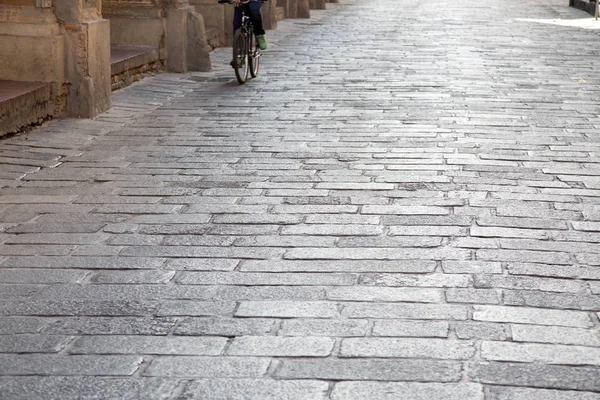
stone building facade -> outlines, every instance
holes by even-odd
[[[49,117],[62,116],[92,118],[109,108],[111,90],[123,87],[147,73],[165,71],[175,72],[211,71],[210,52],[214,47],[231,45],[232,8],[218,4],[216,0],[0,0],[0,135]],[[327,0],[269,0],[263,7],[265,29],[274,29],[281,18],[310,18],[310,9],[324,8]]]

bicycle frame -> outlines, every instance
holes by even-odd
[[[228,0],[219,0],[219,3],[225,3],[236,4],[236,6],[241,7],[241,24],[239,29],[234,34],[233,53],[233,58],[232,65],[235,71],[238,82],[242,84],[246,82],[248,78],[248,72],[253,78],[256,77],[259,69],[259,58],[261,54],[254,40],[254,27],[250,18],[246,5],[253,0],[240,1]]]

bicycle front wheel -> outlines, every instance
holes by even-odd
[[[249,69],[248,52],[245,34],[242,31],[242,29],[238,29],[234,34],[233,45],[233,65],[235,73],[237,79],[240,84],[244,84],[248,79]]]
[[[249,59],[250,73],[252,78],[256,78],[259,68],[259,60],[260,54],[258,46],[254,35],[251,35],[251,39],[249,41]]]

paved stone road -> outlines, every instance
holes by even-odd
[[[54,121],[28,134],[0,141],[0,399],[239,399],[568,400],[600,400],[600,204],[599,31],[552,24],[555,18],[588,18],[557,0],[344,0],[307,20],[286,21],[269,34],[270,44],[259,79],[238,87],[227,64],[230,49],[214,52],[214,74],[162,75],[115,94],[115,108],[94,121]]]

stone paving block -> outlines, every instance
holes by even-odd
[[[76,245],[50,245],[30,244],[24,245],[15,244],[11,245],[0,245],[0,256],[65,256],[71,253],[76,247]]]
[[[361,214],[392,215],[447,215],[451,212],[449,208],[429,206],[412,206],[389,205],[390,206],[382,205],[366,205],[361,208]]]
[[[379,274],[361,274],[360,283],[364,285],[383,286],[393,286],[436,287],[443,288],[447,287],[454,288],[471,286],[471,276],[459,274],[441,274],[437,273],[431,274],[420,274],[416,275],[404,274],[388,274],[383,273]]]
[[[407,288],[375,287],[355,286],[343,287],[330,288],[326,290],[326,298],[330,300],[353,301],[395,302],[402,301],[422,303],[437,303],[441,301],[442,297],[442,292],[435,289]]]
[[[598,392],[600,385],[597,367],[587,366],[562,366],[545,364],[492,362],[477,362],[469,366],[469,376],[472,381],[495,385],[510,386],[567,389]]]
[[[489,396],[490,400],[572,400],[596,400],[600,399],[600,394],[589,392],[569,391],[541,389],[520,388],[500,387],[491,387],[489,390]]]
[[[284,227],[281,232],[282,235],[312,235],[335,236],[377,236],[382,235],[384,231],[384,227],[380,226],[361,225],[351,224],[346,225],[342,224],[312,224],[308,225],[297,225]]]
[[[473,319],[478,321],[501,322],[512,322],[512,323],[565,326],[587,328],[592,327],[592,322],[588,314],[583,312],[545,309],[539,309],[523,307],[487,306],[482,306],[476,305],[474,308]]]
[[[112,355],[108,356],[90,355],[74,356],[31,354],[26,355],[0,354],[0,373],[3,375],[51,375],[74,376],[130,376],[137,370],[142,362],[142,358],[138,356],[116,356]]]
[[[325,224],[323,225],[332,224],[338,224],[347,225],[351,224],[366,225],[378,225],[380,222],[380,217],[378,216],[359,215],[349,214],[311,214],[306,216],[304,223],[309,224]]]
[[[36,334],[25,334],[21,335],[0,335],[0,353],[57,353],[61,351],[72,338],[68,336],[53,335],[55,336],[47,336]]]
[[[372,335],[375,336],[402,337],[434,337],[447,338],[449,333],[449,323],[445,321],[430,321],[408,320],[375,320]]]
[[[29,195],[3,195],[0,200],[0,204],[65,204],[73,202],[77,197],[76,195],[60,196]]]
[[[179,259],[169,259],[166,263],[165,268],[169,270],[182,270],[186,271],[189,270],[196,271],[194,270],[203,271],[231,271],[235,269],[240,262],[240,260],[232,259],[216,259],[212,258],[208,259],[196,258],[183,258]]]
[[[104,299],[104,301],[114,301],[118,300],[139,301],[174,299],[196,299],[203,300],[210,299],[214,296],[216,289],[204,286],[180,285],[175,285],[131,284],[127,285],[111,284],[94,285],[84,284],[67,284],[63,285],[56,285],[50,286],[40,292],[36,299],[39,300],[50,300],[54,301],[76,299],[81,300],[86,299],[92,301],[98,299]]]
[[[221,215],[217,215],[212,218],[212,222],[216,224],[268,224],[291,225],[301,223],[304,217],[300,215],[264,214],[223,214]]]
[[[509,337],[508,333],[509,329],[506,325],[497,323],[470,321],[458,321],[454,328],[456,334],[459,339],[481,339],[497,341],[507,340]]]
[[[335,385],[331,396],[332,400],[342,400],[367,399],[388,400],[404,398],[414,400],[484,400],[484,395],[483,388],[479,385],[462,383],[458,384],[448,383],[404,383],[396,382],[388,383],[387,382],[340,382]]]
[[[19,400],[75,400],[87,398],[101,400],[106,400],[118,398],[124,400],[136,400],[142,398],[150,400],[168,400],[179,383],[177,380],[169,380],[153,378],[131,379],[79,376],[75,377],[63,376],[42,377],[32,376],[12,376],[0,378],[0,398]]]
[[[335,342],[334,338],[318,337],[286,337],[280,336],[276,337],[258,336],[244,336],[235,338],[226,351],[228,355],[247,356],[265,356],[288,357],[326,357],[330,355],[333,349]]]
[[[340,357],[354,357],[365,358],[369,357],[384,358],[423,358],[430,357],[438,359],[444,359],[465,360],[471,358],[475,352],[474,343],[466,341],[460,341],[448,339],[422,338],[347,338],[342,340],[340,352]]]
[[[205,335],[230,337],[256,335],[266,335],[275,329],[277,320],[273,319],[255,318],[223,318],[210,317],[206,318],[187,318],[183,320],[177,326],[174,332],[175,335],[192,336]]]
[[[47,325],[55,321],[55,319],[48,317],[44,318],[28,317],[0,317],[0,335],[28,334],[32,334],[40,332]]]
[[[244,357],[214,357],[192,356],[164,356],[154,358],[143,374],[143,376],[158,377],[201,378],[223,378],[227,377],[244,378],[258,378],[266,374],[268,366],[272,361],[268,358]]]
[[[518,228],[496,227],[490,227],[472,226],[469,231],[471,236],[476,237],[487,237],[510,238],[527,238],[532,239],[545,240],[550,238],[550,233],[543,230]]]
[[[510,276],[490,275],[474,275],[474,286],[477,288],[500,288],[518,290],[534,290],[555,292],[578,293],[586,290],[586,284],[581,281],[535,277]]]
[[[26,223],[18,225],[6,230],[7,233],[53,233],[94,233],[99,231],[103,228],[104,224],[95,224],[73,223],[36,223]]]
[[[457,215],[410,215],[404,216],[386,215],[382,218],[382,222],[384,225],[395,226],[464,226],[469,226],[472,224],[473,218],[469,216]]]
[[[463,306],[440,304],[442,305],[422,304],[400,303],[346,303],[343,308],[342,315],[349,318],[373,318],[396,319],[436,319],[463,320],[467,319],[467,308]]]
[[[206,301],[184,300],[173,300],[169,301],[162,301],[156,313],[157,316],[201,316],[224,315],[232,315],[236,307],[236,303],[232,301]]]
[[[308,286],[312,285],[321,286],[345,286],[355,284],[358,278],[357,274],[337,274],[315,273],[308,274],[296,273],[263,273],[241,272],[191,272],[183,271],[177,276],[176,281],[179,284],[192,285],[229,285],[258,286],[275,286],[279,285],[290,286]]]
[[[525,263],[509,263],[507,266],[508,273],[512,275],[526,275],[540,277],[546,276],[549,277],[563,278],[582,279],[600,279],[600,269],[595,267],[583,266],[564,266]]]
[[[25,298],[29,297],[43,290],[46,286],[41,285],[23,284],[0,284],[0,300],[14,299]]]
[[[354,205],[277,205],[273,207],[272,212],[278,214],[325,214],[327,215],[332,214],[332,216],[336,214],[356,214],[360,208]]]
[[[502,264],[498,262],[489,262],[467,261],[461,261],[443,260],[442,263],[442,268],[445,273],[460,274],[465,274],[469,273],[478,274],[502,274]]]
[[[26,256],[24,257],[10,257],[2,263],[2,267],[11,268],[42,268],[71,269],[158,269],[165,263],[166,259],[141,257],[137,258],[109,257],[55,257],[33,256]]]
[[[62,318],[43,329],[43,333],[54,335],[114,335],[118,334],[125,335],[167,335],[176,322],[176,318],[128,317],[75,317],[71,318]]]
[[[467,229],[463,227],[441,226],[416,226],[394,226],[390,227],[390,235],[407,236],[439,236],[446,237],[467,236]]]
[[[215,356],[221,354],[227,343],[227,338],[211,337],[166,337],[146,336],[142,337],[136,336],[109,335],[107,336],[85,336],[76,339],[68,350],[68,354],[132,354],[145,355],[149,354],[160,355],[210,355]]]
[[[14,236],[5,243],[10,244],[53,244],[80,245],[101,243],[107,239],[107,237],[102,235],[82,233],[56,233],[48,234],[44,233],[36,234],[31,234],[25,233]]]
[[[135,270],[137,271],[117,271],[97,272],[92,276],[90,280],[95,283],[104,284],[141,284],[148,283],[152,284],[167,283],[174,277],[176,271],[160,271],[152,270],[146,271]]]
[[[481,352],[482,358],[486,360],[495,361],[530,362],[542,362],[548,364],[591,365],[600,365],[600,349],[596,347],[572,346],[553,344],[521,343],[497,342],[487,341],[482,343]]]
[[[47,315],[64,316],[140,316],[151,315],[155,313],[158,306],[157,302],[147,301],[134,301],[86,300],[30,300],[26,302],[16,299],[0,302],[0,315],[27,316],[43,316]]]
[[[568,254],[560,252],[539,251],[517,250],[493,250],[483,249],[476,252],[476,256],[478,260],[487,261],[510,262],[526,262],[552,264],[565,265],[572,264]]]
[[[278,234],[279,229],[279,225],[269,224],[270,225],[264,224],[257,225],[249,224],[223,224],[212,227],[206,232],[211,235],[235,235],[244,236],[269,235],[269,236]]]
[[[393,237],[387,236],[373,236],[371,237],[343,237],[338,240],[337,245],[339,247],[380,247],[384,248],[401,247],[423,247],[432,248],[442,246],[442,237],[404,236]]]
[[[500,295],[498,291],[494,289],[482,289],[460,288],[450,288],[446,290],[446,300],[450,303],[462,303],[485,304],[500,304]]]
[[[217,215],[222,214],[260,214],[268,212],[268,206],[262,205],[248,205],[226,204],[191,204],[185,209],[184,214],[217,214]]]
[[[263,236],[250,236],[240,237],[235,240],[234,246],[243,247],[334,247],[337,238],[335,237],[298,236],[285,236],[265,235]]]
[[[291,260],[316,260],[330,259],[337,260],[341,259],[346,260],[392,260],[411,259],[438,260],[455,259],[457,260],[466,259],[470,256],[468,252],[460,249],[445,248],[435,249],[401,248],[403,249],[387,248],[368,248],[352,249],[348,248],[342,249],[298,248],[287,251],[284,255],[284,259]]]
[[[277,400],[282,399],[313,400],[323,400],[327,399],[327,392],[329,387],[328,382],[304,380],[294,380],[278,381],[270,379],[204,379],[202,380],[194,380],[187,385],[182,395],[187,399],[209,400],[226,399],[236,400],[251,399]]]
[[[335,260],[325,261],[315,260],[305,261],[283,260],[247,260],[242,262],[239,270],[246,271],[277,272],[386,272],[392,272],[423,273],[433,272],[436,267],[435,261],[421,260],[371,260],[341,261]]]
[[[130,223],[136,224],[159,225],[164,225],[168,226],[178,224],[184,224],[188,225],[195,224],[201,225],[209,222],[210,218],[210,214],[176,214],[175,211],[163,214],[152,214],[140,213],[143,215],[137,215],[127,221]]]
[[[268,259],[275,258],[284,252],[277,248],[246,248],[224,247],[185,246],[130,246],[124,248],[120,255],[127,257],[155,257],[178,258],[194,257],[197,258],[235,258],[258,259]]]
[[[5,268],[7,269],[0,269],[0,282],[5,283],[34,284],[70,283],[78,282],[85,278],[90,273],[83,271],[65,270],[41,269],[24,269],[26,268],[11,269]]]
[[[281,328],[278,333],[279,336],[318,336],[341,337],[366,336],[370,329],[369,322],[365,320],[325,319],[315,319],[304,318],[300,319],[288,319],[283,321]]]
[[[553,308],[558,309],[564,309],[585,310],[594,311],[600,307],[600,296],[595,294],[569,293],[555,293],[534,291],[516,290],[504,290],[504,304],[508,305]],[[593,286],[591,291],[594,292]]]
[[[546,229],[563,230],[568,229],[566,221],[555,220],[543,218],[521,218],[499,217],[493,218],[481,218],[476,221],[479,226],[502,227],[528,229]]]
[[[118,232],[115,233],[130,233],[134,231],[142,235],[202,235],[208,232],[210,228],[208,225],[201,223],[194,223],[192,218],[189,220],[173,216],[173,219],[169,214],[169,219],[171,219],[171,223],[150,222],[146,225],[141,225],[137,228],[133,227],[132,231]]]
[[[331,302],[276,301],[242,301],[234,315],[238,317],[268,317],[291,318],[334,318],[338,316],[338,311],[335,303]]]
[[[600,347],[600,335],[593,329],[589,330],[576,328],[570,328],[554,326],[520,325],[511,325],[512,339],[516,342],[527,342],[550,343],[570,345],[576,345],[594,347]]]
[[[253,300],[282,301],[292,301],[321,300],[325,298],[324,288],[320,286],[222,286],[212,298],[216,300],[239,301],[248,300],[255,301]]]
[[[236,241],[235,237],[208,235],[176,235],[172,236],[166,235],[168,236],[158,238],[162,239],[160,243],[138,243],[140,245],[155,245],[176,246],[205,246],[209,247],[218,246],[225,246],[223,247],[231,246]],[[131,243],[135,245],[136,243]]]
[[[462,365],[458,362],[441,360],[430,360],[406,359],[401,361],[381,359],[325,359],[321,360],[291,359],[284,359],[281,366],[275,373],[275,377],[287,379],[306,379],[368,381],[405,381],[428,382],[458,382],[461,378]]]

